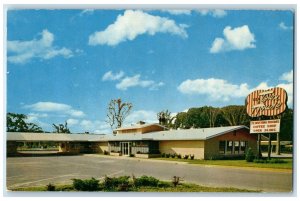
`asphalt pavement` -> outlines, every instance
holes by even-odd
[[[6,185],[8,189],[19,187],[46,185],[50,183],[55,184],[71,183],[73,178],[78,178],[85,179],[93,177],[99,179],[103,179],[106,175],[111,177],[125,175],[131,176],[134,175],[138,177],[143,175],[152,176],[162,180],[171,180],[173,176],[179,176],[186,182],[194,183],[207,186],[218,187],[232,187],[253,190],[260,190],[264,192],[291,192],[293,177],[292,171],[263,169],[255,168],[247,168],[229,167],[202,165],[191,165],[185,163],[155,160],[131,158],[125,157],[116,157],[90,154],[92,155],[60,156],[26,157],[8,157],[6,163],[7,167],[6,171],[7,175],[6,180]]]

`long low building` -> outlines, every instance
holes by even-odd
[[[175,154],[184,156],[189,155],[193,155],[195,159],[209,159],[244,155],[247,149],[251,147],[255,153],[257,145],[256,135],[250,134],[248,128],[244,126],[236,126],[209,128],[174,130],[167,130],[167,128],[158,124],[146,124],[142,122],[138,124],[130,127],[117,129],[115,130],[116,134],[112,135],[83,134],[68,134],[46,133],[17,133],[7,132],[7,153],[10,154],[17,152],[17,142],[23,142],[46,141],[58,142],[59,146],[59,152],[82,153],[86,152],[103,153],[107,153],[113,155],[127,156],[148,157],[155,156],[162,153],[171,155]]]

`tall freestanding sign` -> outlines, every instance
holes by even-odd
[[[254,91],[248,95],[245,102],[247,114],[251,117],[254,118],[258,117],[259,121],[250,121],[250,133],[258,133],[258,149],[259,147],[258,153],[261,154],[260,147],[261,133],[269,133],[269,144],[268,155],[270,158],[270,146],[271,142],[270,137],[270,133],[277,133],[277,154],[280,154],[280,142],[279,138],[280,126],[280,119],[275,119],[275,117],[279,115],[285,111],[287,107],[287,100],[288,98],[287,93],[284,89],[279,87],[275,87],[267,90],[258,90]],[[275,129],[276,126],[276,131]]]

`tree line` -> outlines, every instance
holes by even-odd
[[[157,115],[157,118],[160,124],[172,129],[179,129],[202,128],[220,127],[229,126],[235,126],[242,125],[250,127],[250,121],[258,120],[258,118],[253,118],[249,117],[246,111],[246,107],[242,105],[229,105],[221,108],[209,106],[191,108],[186,112],[180,112],[175,116],[171,117],[171,112],[167,110],[159,112]],[[275,117],[281,119],[280,138],[282,140],[293,141],[293,110],[288,108],[286,111],[279,116]],[[276,135],[272,135],[272,140],[276,140]],[[260,119],[266,119],[264,116]]]
[[[246,107],[242,105],[229,105],[221,108],[208,106],[190,108],[187,112],[180,112],[175,115],[177,116],[172,116],[170,110],[164,110],[157,113],[157,119],[160,124],[172,129],[208,128],[213,127],[235,126],[240,125],[250,126],[250,120],[259,120],[256,118],[250,118],[246,111]],[[107,123],[111,126],[112,130],[122,127],[124,120],[128,117],[133,107],[132,103],[124,102],[120,99],[112,99],[108,105],[107,116]],[[7,113],[7,132],[44,132],[41,127],[33,123],[26,123],[27,115],[21,114]],[[277,117],[281,119],[280,140],[293,141],[293,110],[288,108],[284,113]],[[66,122],[63,124],[53,124],[54,132],[57,133],[71,133]],[[272,135],[272,139],[275,139],[275,135]]]
[[[22,132],[41,133],[45,133],[41,127],[34,123],[28,122],[27,121],[28,118],[27,115],[23,114],[12,113],[8,112],[6,116],[6,128],[7,132]],[[66,124],[52,124],[52,125],[54,129],[53,133],[71,133],[71,132],[68,127],[67,122],[64,123]]]

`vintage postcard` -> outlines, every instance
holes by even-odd
[[[293,180],[294,110],[293,103],[295,8],[236,9],[191,7],[182,9],[174,8],[95,8],[18,8],[6,7],[6,83],[7,87],[6,102],[6,173],[5,186],[8,193],[20,192],[96,192],[100,195],[106,192],[185,192],[212,193],[216,192],[249,193],[260,195],[264,193],[279,193],[292,194],[294,190]]]

